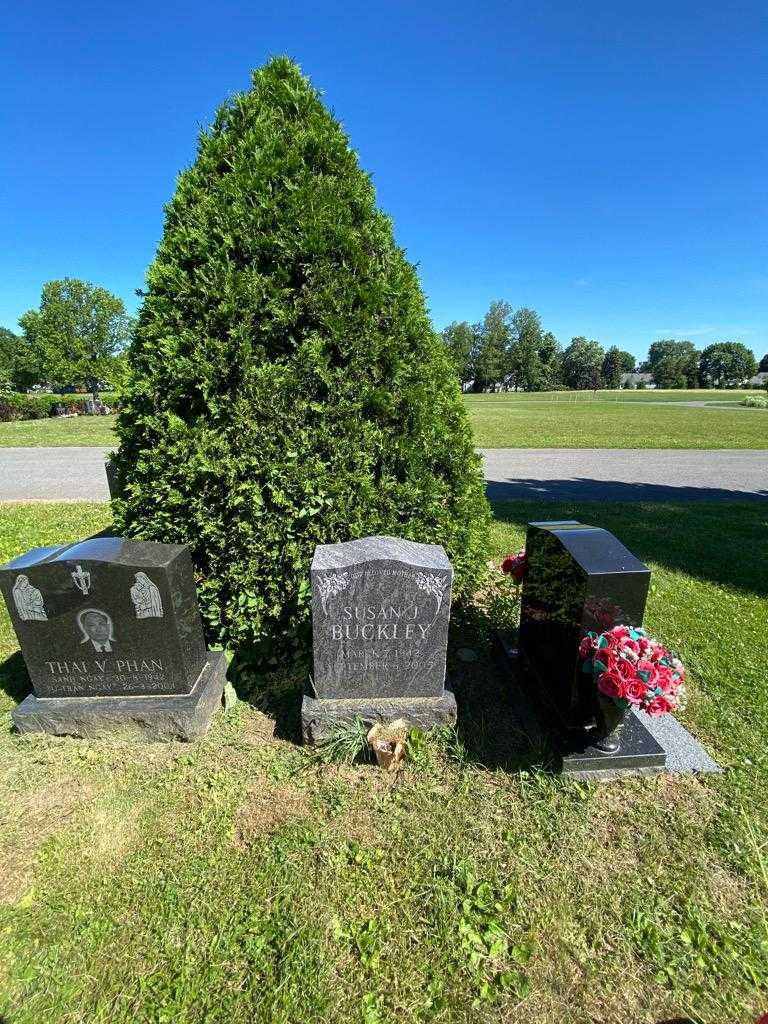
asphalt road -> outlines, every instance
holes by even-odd
[[[489,498],[545,498],[571,500],[645,501],[765,499],[768,495],[768,450],[682,450],[544,449],[482,449]],[[0,448],[0,501],[107,501],[109,496],[104,463],[109,449],[92,447],[60,448]]]

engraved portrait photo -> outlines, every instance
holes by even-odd
[[[21,573],[16,579],[12,589],[13,600],[19,616],[22,620],[31,620],[48,621],[41,592],[31,584],[27,575]]]
[[[105,612],[94,608],[88,608],[79,612],[77,616],[77,622],[83,638],[81,644],[91,643],[96,652],[112,652],[114,640],[113,625],[111,617]]]

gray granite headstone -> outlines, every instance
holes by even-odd
[[[313,743],[324,740],[336,724],[356,718],[368,721],[385,721],[400,717],[423,729],[456,721],[455,698],[445,687],[446,660],[453,571],[443,547],[391,537],[372,537],[343,543],[317,546],[311,568],[313,636],[312,694],[306,695],[302,710],[304,738]]]
[[[388,537],[374,537],[338,544],[317,546],[311,568],[312,593],[314,688],[318,697],[339,699],[363,697],[439,697],[444,687],[453,569],[442,547]]]
[[[162,710],[162,701],[170,700],[170,717],[179,717],[178,736],[192,738],[184,733],[184,707],[193,715],[193,733],[199,734],[198,702],[204,689],[223,686],[222,658],[207,652],[198,607],[189,550],[185,547],[111,537],[99,537],[68,545],[34,549],[0,567],[0,584],[35,692],[13,714],[17,728],[97,735],[101,726],[108,732],[131,712],[146,717],[148,732]],[[66,729],[76,709],[78,727]],[[191,698],[185,704],[172,702],[182,696]],[[203,703],[212,704],[209,692]]]

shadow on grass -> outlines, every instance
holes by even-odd
[[[254,671],[247,652],[235,654],[228,669],[228,678],[233,684],[239,697],[275,721],[275,737],[299,744],[302,742],[301,727],[301,706],[305,681],[308,677],[308,664],[297,664],[290,669],[267,674]]]
[[[573,519],[610,530],[639,558],[697,578],[751,592],[760,596],[768,596],[768,502],[711,503],[679,502],[670,503],[557,501],[545,500],[493,501],[492,506],[496,520],[524,529],[528,521]]]
[[[518,687],[513,683],[510,669],[498,646],[495,636],[495,627],[483,610],[471,605],[459,604],[452,609],[448,679],[457,699],[458,711],[457,732],[469,760],[488,768],[515,772],[535,768],[539,770],[555,770],[556,759],[540,728],[531,728],[524,705],[520,703]],[[456,651],[467,648],[477,653],[477,660],[467,663],[458,659]]]
[[[714,486],[684,486],[587,478],[583,477],[564,479],[521,478],[502,481],[488,481],[486,488],[487,497],[492,501],[514,500],[583,501],[610,501],[640,503],[645,502],[736,502],[749,501],[766,502],[768,491],[764,485],[765,479],[756,479],[754,489],[746,491]]]
[[[30,680],[21,652],[17,651],[0,664],[0,689],[8,695],[15,703],[19,703],[31,692],[32,688]]]

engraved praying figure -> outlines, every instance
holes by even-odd
[[[47,621],[47,616],[41,591],[31,584],[27,575],[21,573],[16,579],[12,589],[12,593],[15,606],[20,618],[27,621],[32,620]]]
[[[130,589],[130,595],[136,611],[136,618],[163,617],[162,601],[158,587],[154,584],[144,572],[136,572],[135,577],[136,582]]]
[[[321,577],[318,581],[323,612],[327,614],[327,602],[329,598],[341,592],[347,588],[349,584],[349,574],[345,572]]]

